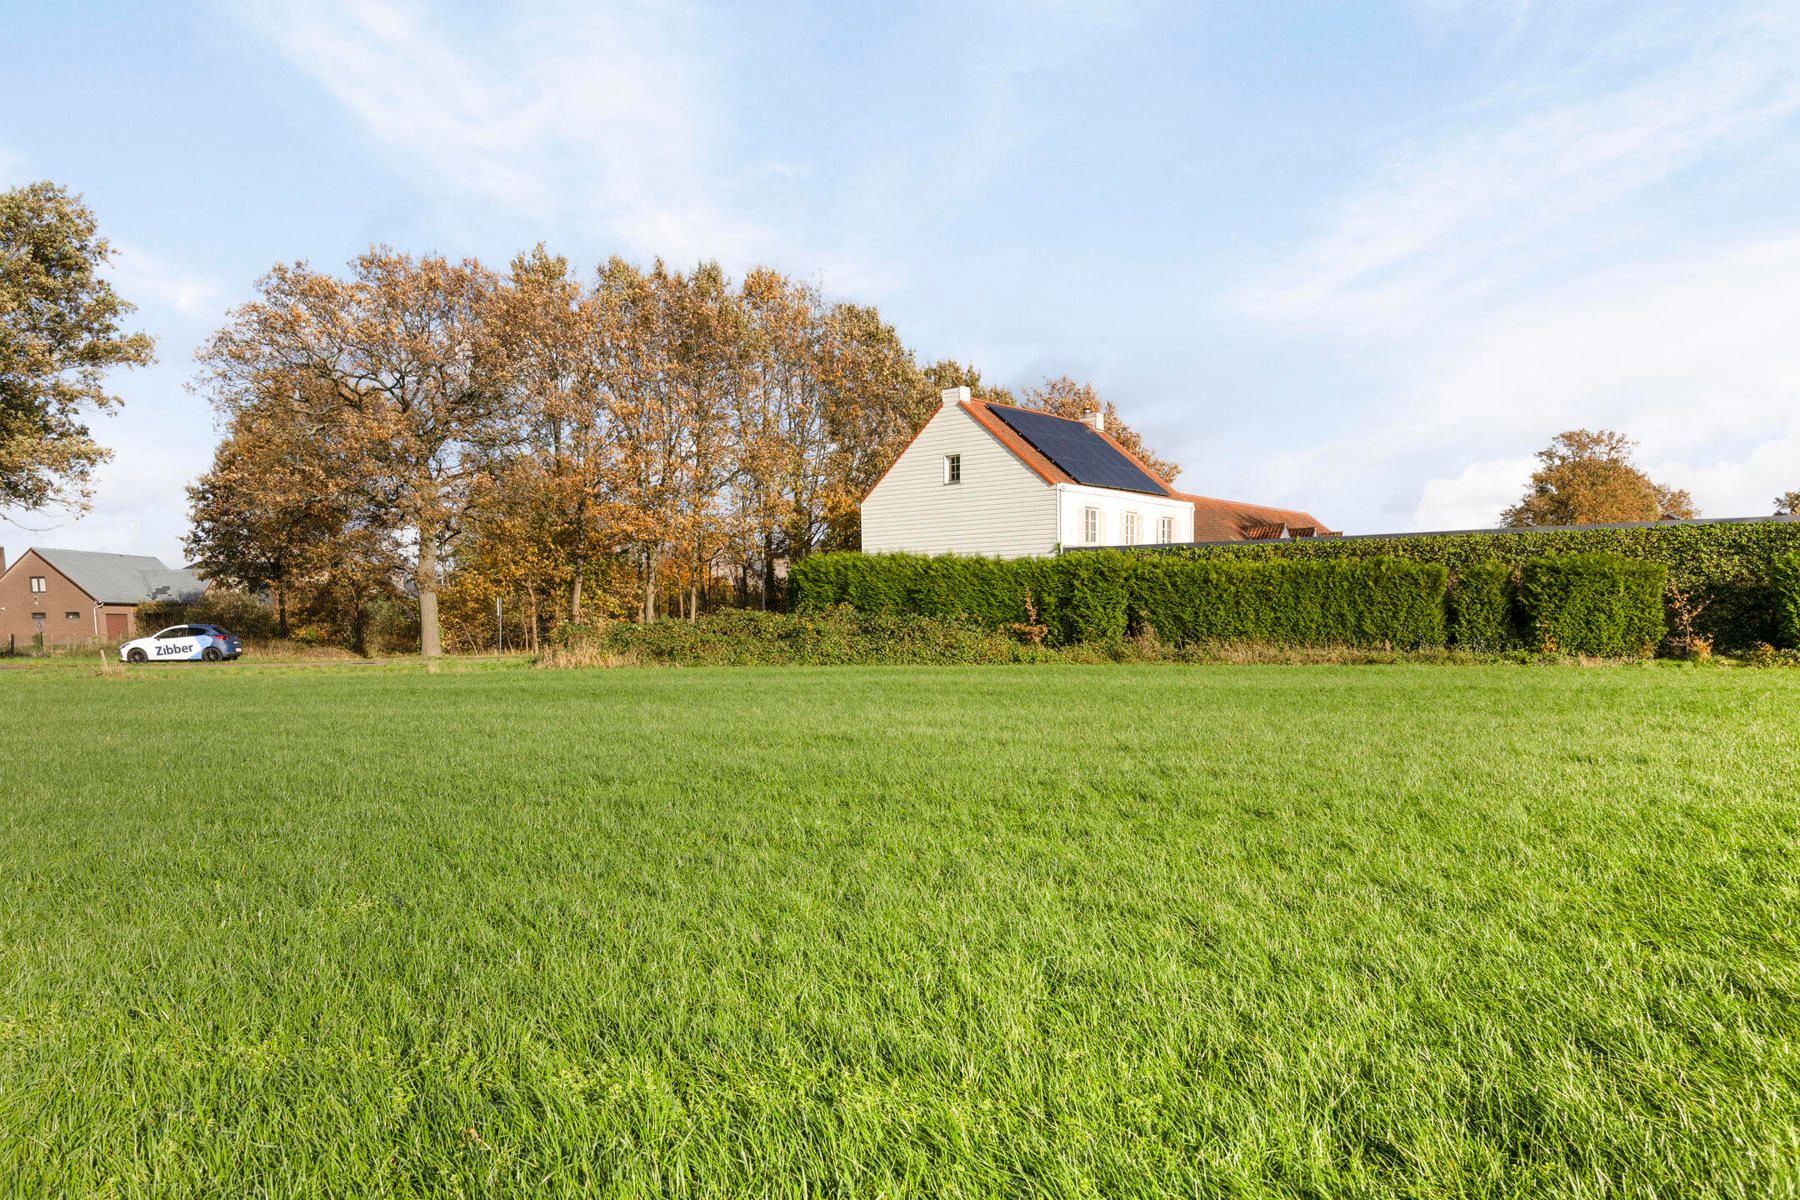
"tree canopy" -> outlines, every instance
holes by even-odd
[[[125,333],[121,323],[134,310],[100,273],[113,252],[81,198],[50,182],[40,182],[0,192],[0,506],[35,510],[57,505],[85,508],[91,493],[91,471],[110,456],[85,424],[87,413],[116,406],[121,400],[105,388],[105,373],[111,367],[144,365],[153,361],[154,341],[143,332]]]
[[[1688,492],[1657,484],[1633,464],[1632,453],[1637,444],[1620,432],[1580,430],[1561,432],[1537,456],[1540,466],[1532,475],[1520,501],[1500,514],[1502,524],[1511,527],[1596,524],[1694,518],[1698,513]]]

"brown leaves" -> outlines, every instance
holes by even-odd
[[[1668,518],[1689,519],[1698,515],[1688,492],[1658,485],[1634,465],[1631,456],[1636,444],[1623,434],[1609,430],[1591,431],[1585,429],[1562,432],[1537,456],[1541,465],[1534,473],[1520,502],[1501,513],[1502,524],[1513,527],[1654,521]]]

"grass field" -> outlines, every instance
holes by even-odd
[[[115,678],[67,665],[0,673],[9,744],[0,797],[0,1185],[7,1195],[803,1195],[1772,1196],[1800,1190],[1800,673],[1653,668],[1101,667],[550,672],[518,667],[149,668]]]

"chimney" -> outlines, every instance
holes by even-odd
[[[1103,409],[1097,408],[1084,416],[1084,420],[1099,432],[1105,432],[1105,419]]]
[[[970,389],[964,385],[945,389],[941,393],[942,406],[946,408],[969,402],[971,396]]]

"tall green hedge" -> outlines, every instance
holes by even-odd
[[[1651,656],[1664,636],[1665,626],[1663,599],[1669,570],[1662,564],[1629,559],[1619,555],[1595,553],[1544,557],[1528,561],[1523,568],[1520,595],[1535,648],[1543,651],[1608,657]]]
[[[1233,561],[1299,560],[1312,561],[1377,558],[1397,558],[1442,564],[1458,579],[1475,563],[1495,561],[1517,568],[1534,557],[1603,552],[1665,564],[1671,581],[1706,606],[1695,621],[1696,632],[1713,637],[1721,649],[1744,649],[1759,641],[1778,643],[1781,637],[1770,567],[1776,555],[1800,552],[1800,519],[1773,519],[1741,522],[1666,523],[1653,525],[1242,542],[1137,550],[1132,553]]]
[[[1800,550],[1774,557],[1771,571],[1777,631],[1781,644],[1793,648],[1800,648]]]
[[[1517,647],[1522,642],[1515,600],[1514,567],[1499,561],[1474,562],[1460,569],[1452,580],[1449,593],[1448,633],[1453,644],[1469,650],[1500,651]]]
[[[832,554],[811,557],[796,564],[789,578],[793,607],[805,613],[844,603],[864,612],[971,618],[993,626],[1041,624],[1052,645],[1115,641],[1148,628],[1164,640],[1178,643],[1246,641],[1284,645],[1443,646],[1446,573],[1441,566],[1397,561],[1247,564],[1137,558],[1111,550],[1041,559],[998,560],[944,556]]]
[[[1130,606],[1134,623],[1178,644],[1224,641],[1292,645],[1331,645],[1419,647],[1444,645],[1446,633],[1444,615],[1447,571],[1441,566],[1386,559],[1351,562],[1227,562],[1166,558],[1141,560],[1131,579]]]

